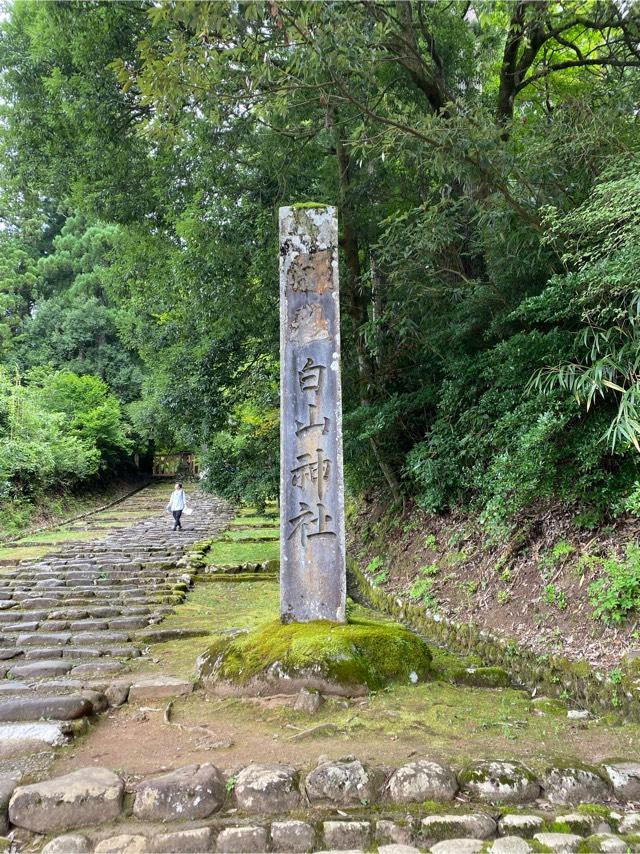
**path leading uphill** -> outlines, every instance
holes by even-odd
[[[74,734],[84,732],[89,718],[127,700],[129,690],[136,691],[135,680],[126,675],[133,660],[148,653],[148,644],[163,630],[155,628],[183,599],[192,579],[184,570],[184,554],[192,544],[225,528],[231,512],[222,500],[200,494],[193,497],[194,514],[185,520],[183,532],[171,532],[171,519],[163,511],[171,484],[153,484],[122,502],[110,521],[116,525],[106,536],[80,541],[70,540],[43,557],[0,568],[0,773],[43,772],[52,756],[52,748],[67,743]],[[171,677],[146,673],[138,677],[140,694]],[[131,525],[126,517],[140,519]],[[101,521],[108,524],[108,510]]]

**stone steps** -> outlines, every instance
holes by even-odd
[[[141,655],[146,645],[157,639],[157,624],[173,611],[172,605],[183,599],[193,580],[184,569],[184,556],[194,543],[224,529],[231,515],[226,504],[212,497],[197,496],[198,512],[182,534],[173,534],[161,503],[139,494],[121,505],[134,513],[149,510],[154,518],[136,520],[91,539],[52,545],[45,556],[18,562],[0,577],[0,804],[3,781],[2,762],[5,757],[25,756],[66,743],[87,719],[127,700],[132,682],[138,695],[163,696],[192,690],[190,682],[127,677],[128,661]]]

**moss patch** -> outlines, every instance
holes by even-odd
[[[453,673],[453,680],[458,684],[462,684],[475,687],[494,688],[502,688],[507,687],[512,683],[508,673],[500,667],[493,666],[485,667],[478,667],[460,668]]]
[[[206,563],[210,565],[237,565],[245,563],[260,563],[270,560],[279,558],[279,544],[277,540],[266,542],[247,543],[243,542],[238,543],[220,540],[213,542],[205,557]]]
[[[425,680],[430,674],[431,657],[428,647],[419,637],[398,624],[356,618],[346,625],[324,621],[282,624],[279,620],[266,624],[254,631],[232,639],[222,636],[210,647],[203,670],[204,676],[243,685],[273,668],[288,679],[311,675],[344,686],[366,686],[373,691],[393,682],[408,683]]]
[[[280,532],[278,527],[249,527],[245,528],[236,528],[233,530],[228,530],[221,539],[224,541],[240,541],[253,540],[257,541],[266,540],[264,541],[278,540]]]

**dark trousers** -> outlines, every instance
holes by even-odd
[[[171,512],[175,521],[173,530],[182,529],[181,523],[180,521],[183,510],[176,510]]]

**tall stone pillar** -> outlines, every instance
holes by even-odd
[[[281,413],[281,570],[281,617],[284,622],[322,620],[345,622],[346,584],[343,475],[337,218],[334,207],[313,206],[280,208]]]

